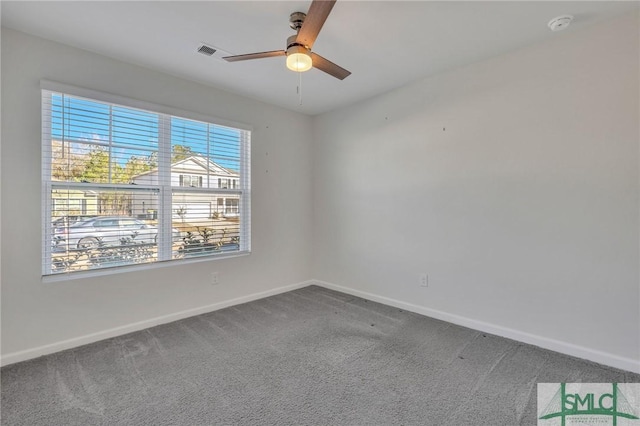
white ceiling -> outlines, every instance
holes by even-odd
[[[638,2],[592,1],[501,1],[495,2],[473,1],[337,1],[314,46],[315,52],[351,71],[352,75],[341,81],[315,69],[302,74],[302,106],[297,95],[298,74],[286,69],[283,57],[228,63],[216,56],[208,57],[195,52],[202,41],[231,54],[237,54],[284,49],[287,36],[294,34],[288,25],[289,14],[295,11],[307,12],[311,1],[69,1],[5,1],[1,3],[2,25],[11,28],[202,83],[293,110],[313,115],[360,101],[424,77],[487,58],[554,37],[562,37],[597,22],[638,9]],[[561,14],[574,14],[575,20],[566,31],[553,33],[546,27],[549,20]]]

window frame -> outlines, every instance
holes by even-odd
[[[187,174],[182,173],[180,174],[179,175],[179,187],[187,187],[202,188],[203,186],[203,176],[199,175]],[[184,179],[188,177],[188,179],[189,185],[185,185],[186,179]],[[195,179],[195,185],[194,182],[194,177]]]
[[[51,81],[41,79],[41,112],[42,162],[41,189],[43,233],[41,241],[42,257],[42,282],[57,281],[93,276],[108,275],[136,270],[147,269],[207,261],[247,255],[251,253],[251,148],[252,125],[226,120],[176,108]],[[171,121],[172,117],[182,119],[198,121],[241,131],[239,157],[239,188],[227,192],[238,195],[240,210],[239,237],[239,250],[196,257],[175,259],[171,255],[171,247],[164,240],[172,238],[172,194],[177,191],[188,190],[208,191],[219,194],[218,188],[171,186]],[[52,180],[51,160],[52,152],[52,135],[50,106],[52,93],[57,93],[125,107],[138,109],[160,115],[161,124],[158,130],[158,168],[166,171],[159,174],[159,181],[157,185],[137,185],[133,187],[123,184],[105,183],[56,182]],[[114,189],[131,190],[158,190],[159,201],[158,210],[158,259],[152,262],[76,271],[54,272],[51,267],[53,219],[52,210],[52,190],[54,186],[69,188],[81,188],[88,190]]]

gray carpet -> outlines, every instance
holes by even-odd
[[[508,426],[536,424],[536,382],[640,382],[640,376],[450,324],[319,287],[313,286],[2,368],[2,425],[403,425]]]

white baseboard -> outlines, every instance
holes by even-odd
[[[0,358],[0,365],[4,366],[95,342],[190,317],[286,292],[312,285],[316,285],[373,301],[480,331],[504,337],[554,351],[599,363],[605,365],[640,374],[640,361],[528,333],[432,309],[319,280],[306,281],[244,296],[204,306],[162,316],[54,343],[34,348],[7,354]]]
[[[0,365],[4,366],[18,362],[24,361],[45,355],[65,350],[141,330],[155,326],[206,313],[264,298],[308,286],[314,283],[313,281],[306,281],[295,284],[280,287],[266,291],[256,293],[196,308],[186,310],[150,319],[78,337],[21,351],[10,353],[5,355],[0,358]]]
[[[312,284],[395,307],[476,330],[504,337],[582,359],[640,374],[640,361],[556,340],[489,323],[468,318],[432,309],[386,297],[318,280],[312,280]]]

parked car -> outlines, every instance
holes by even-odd
[[[54,233],[61,233],[63,229],[68,227],[73,224],[79,221],[89,219],[95,217],[95,216],[70,215],[67,216],[62,216],[57,218],[52,221],[52,229]]]
[[[121,244],[128,239],[137,243],[155,243],[157,239],[158,230],[156,226],[147,224],[143,221],[131,217],[123,216],[97,216],[78,221],[65,228],[56,229],[54,236],[54,240],[58,246],[66,246],[69,248],[87,249],[102,245],[112,246]],[[173,229],[172,232],[174,241],[179,241],[181,236],[180,231]]]

